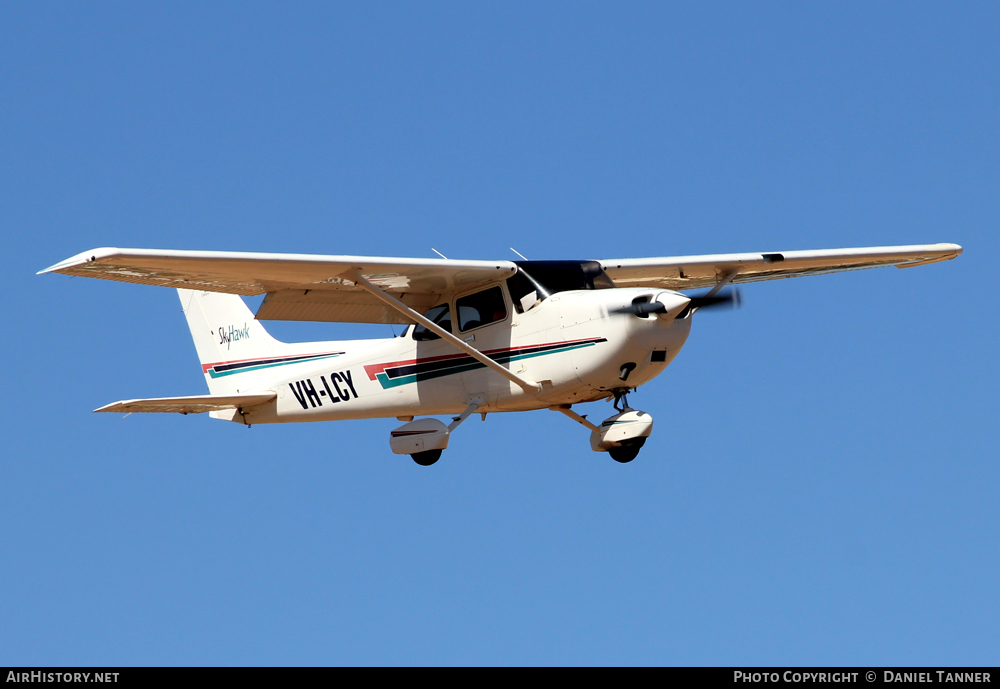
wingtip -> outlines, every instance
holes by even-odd
[[[36,275],[40,275],[55,272],[66,265],[67,261],[63,261],[36,272]]]
[[[123,407],[137,400],[119,400],[102,406],[93,410],[93,413],[104,412],[114,412],[121,411]]]
[[[963,253],[963,246],[953,243],[940,243],[936,247],[942,251],[947,252],[941,260],[950,260],[957,257]]]
[[[103,247],[79,253],[49,267],[37,272],[36,275],[58,272],[80,265],[91,262],[115,253],[119,251],[119,249],[107,247]]]

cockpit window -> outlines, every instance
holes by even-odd
[[[441,304],[433,307],[424,314],[428,319],[445,330],[451,333],[451,312],[448,304]],[[426,341],[440,339],[440,336],[432,332],[422,325],[418,323],[413,330],[412,339],[420,341]]]
[[[496,286],[489,289],[457,299],[456,306],[458,311],[459,329],[463,332],[492,323],[504,320],[508,316],[501,286]]]

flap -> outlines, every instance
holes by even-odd
[[[320,290],[286,290],[268,293],[255,317],[260,320],[309,321],[401,324],[407,325],[413,322],[367,292]],[[422,313],[437,303],[442,297],[433,294],[405,293],[397,297],[407,305]]]

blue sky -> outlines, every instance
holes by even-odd
[[[81,3],[0,5],[0,218],[8,269],[2,272],[6,406],[0,430],[0,664],[920,664],[997,664],[1000,629],[996,274],[1000,133],[1000,8],[994,3],[479,3]],[[433,257],[431,246],[453,258],[511,258],[510,245],[530,258],[605,258],[940,242],[962,243],[966,253],[953,262],[908,270],[885,269],[748,286],[743,310],[698,315],[686,348],[664,374],[630,399],[655,417],[655,433],[636,461],[623,467],[589,449],[586,431],[549,411],[471,419],[431,470],[389,452],[390,420],[245,428],[201,417],[93,415],[90,410],[117,399],[202,393],[205,387],[175,294],[169,290],[33,273],[81,250],[109,246]],[[274,323],[268,329],[287,340],[388,335],[388,326]],[[600,402],[584,411],[602,418],[611,408]]]

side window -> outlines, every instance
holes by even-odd
[[[505,319],[507,315],[506,307],[501,286],[498,286],[458,299],[456,305],[458,311],[459,329],[463,332]]]
[[[425,317],[445,330],[451,333],[451,314],[448,304],[441,304],[433,307],[425,313]],[[422,325],[417,324],[413,330],[412,339],[420,341],[425,341],[439,339],[439,335],[432,332]]]

